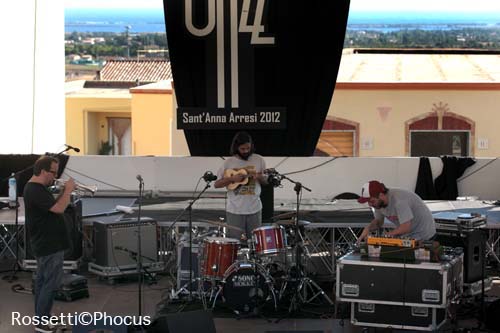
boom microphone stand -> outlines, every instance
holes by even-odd
[[[177,217],[167,231],[168,233],[172,229],[178,221],[180,217],[184,214],[184,212],[188,211],[188,218],[189,240],[189,280],[187,284],[192,283],[193,279],[192,254],[192,207],[197,200],[211,187],[210,182],[216,180],[218,176],[216,176],[209,171],[206,171],[202,178],[205,180],[206,184],[203,190],[198,193],[197,197],[190,201],[188,205]],[[188,299],[190,303],[193,300],[192,295],[192,288],[188,288],[189,290],[189,294]],[[181,290],[185,287],[183,286],[176,286]],[[177,296],[178,292],[175,292],[173,294]]]
[[[329,304],[334,305],[331,300],[319,286],[316,282],[306,276],[301,259],[303,242],[300,232],[300,226],[299,222],[300,212],[300,201],[303,188],[311,193],[311,189],[298,182],[291,179],[285,175],[277,173],[274,169],[274,172],[280,180],[285,179],[294,184],[294,190],[296,193],[296,211],[295,213],[296,217],[293,226],[295,234],[295,255],[296,255],[294,276],[292,276],[293,280],[297,285],[295,286],[293,296],[292,296],[288,312],[290,314],[298,312],[304,303],[309,303],[318,296],[322,295]],[[314,293],[309,299],[307,293],[308,289]],[[278,322],[284,318],[280,318],[275,321]]]
[[[141,216],[142,196],[144,188],[144,183],[143,179],[141,175],[137,175],[136,178],[139,182],[138,214],[137,223],[137,249],[138,253],[137,260],[138,285],[138,316],[141,317],[142,311],[142,282],[143,278],[142,269],[143,271],[142,262],[141,225]]]

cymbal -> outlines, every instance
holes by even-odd
[[[291,219],[287,220],[281,220],[275,221],[275,223],[280,225],[287,226],[291,226],[295,225],[295,221],[294,219]],[[298,221],[299,226],[305,226],[310,224],[312,222],[304,220],[300,220]]]
[[[292,211],[293,212],[287,212],[276,215],[271,218],[275,220],[290,218],[296,216],[296,212]]]
[[[216,226],[220,227],[224,227],[230,229],[236,230],[241,232],[245,231],[243,229],[235,226],[229,225],[229,224],[217,221],[209,220],[204,220],[201,222],[203,222]]]
[[[294,217],[298,214],[297,213],[296,211],[289,211],[291,212],[287,212],[281,213],[272,217],[273,220],[286,219]],[[300,214],[306,214],[311,212],[308,210],[302,210],[301,209]]]

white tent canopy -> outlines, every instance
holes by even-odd
[[[0,82],[0,90],[3,109],[1,110],[3,127],[0,133],[0,154],[8,154],[12,153],[21,154],[53,152],[60,150],[65,141],[64,82],[64,0],[22,0],[15,2],[9,1],[4,3],[0,12],[0,24],[4,47],[0,55],[0,62],[2,66],[3,78]]]

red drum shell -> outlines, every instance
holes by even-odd
[[[286,238],[285,229],[281,226],[271,225],[273,226],[264,226],[257,228],[253,230],[253,237],[255,249],[255,253],[262,255],[279,253],[285,251],[287,243]]]
[[[204,239],[202,249],[201,272],[203,277],[209,279],[222,279],[226,270],[236,261],[239,246],[239,242],[237,239],[217,237],[208,237]]]

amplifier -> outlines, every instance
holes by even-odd
[[[120,221],[106,222],[96,221],[93,225],[94,257],[96,265],[104,267],[111,267],[115,266],[122,267],[133,266],[137,265],[136,259],[138,251],[138,223],[137,219],[125,219]],[[141,238],[141,251],[143,264],[147,264],[158,261],[158,253],[157,222],[149,218],[145,217],[140,220]]]

